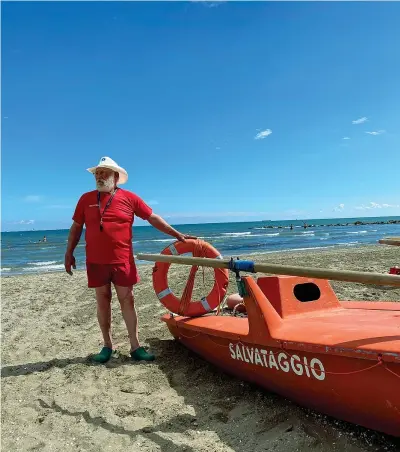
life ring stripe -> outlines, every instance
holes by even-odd
[[[223,259],[222,255],[221,254],[215,257],[217,259]]]
[[[169,248],[169,249],[173,255],[179,255],[179,253],[176,248],[172,243],[168,248]]]
[[[205,297],[201,299],[201,303],[203,307],[206,311],[206,312],[210,312],[212,310],[208,302],[206,297]]]
[[[172,292],[169,287],[165,289],[157,294],[158,299],[160,300],[166,296],[172,293]]]

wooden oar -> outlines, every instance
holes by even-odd
[[[332,270],[306,267],[286,266],[274,264],[254,263],[254,272],[266,273],[282,275],[288,275],[340,281],[363,283],[364,284],[388,285],[400,287],[400,275],[393,275],[374,273],[345,270]],[[230,260],[204,258],[166,255],[156,254],[138,254],[137,259],[158,262],[174,263],[193,266],[193,265],[216,268],[230,268]]]
[[[385,244],[389,245],[400,246],[400,237],[386,237],[388,238],[380,239],[379,242],[381,244]]]

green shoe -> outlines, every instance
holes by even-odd
[[[147,352],[146,351],[143,347],[140,347],[138,348],[132,352],[130,352],[130,354],[133,360],[139,360],[152,361],[156,358],[155,357],[154,355]]]
[[[104,346],[98,355],[94,355],[93,360],[94,361],[100,363],[106,363],[111,358],[113,351],[111,348],[107,347]]]

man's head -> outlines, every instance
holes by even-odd
[[[117,184],[124,184],[128,179],[128,175],[125,169],[121,167],[114,161],[108,157],[101,157],[99,164],[95,167],[89,168],[88,171],[94,174],[96,182],[96,187],[98,191],[106,192],[110,192],[115,188]]]
[[[111,192],[116,187],[119,177],[119,173],[107,168],[101,167],[96,168],[94,175],[96,182],[96,187],[98,191],[103,192]]]

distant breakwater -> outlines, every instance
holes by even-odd
[[[311,224],[305,223],[301,226],[298,225],[294,226],[278,226],[268,225],[255,227],[251,227],[248,229],[285,229],[302,228],[307,229],[305,228],[328,227],[353,226],[374,225],[396,224],[400,224],[400,220],[390,220],[388,221],[380,221],[368,222],[358,221],[350,223],[346,223],[316,224]]]

